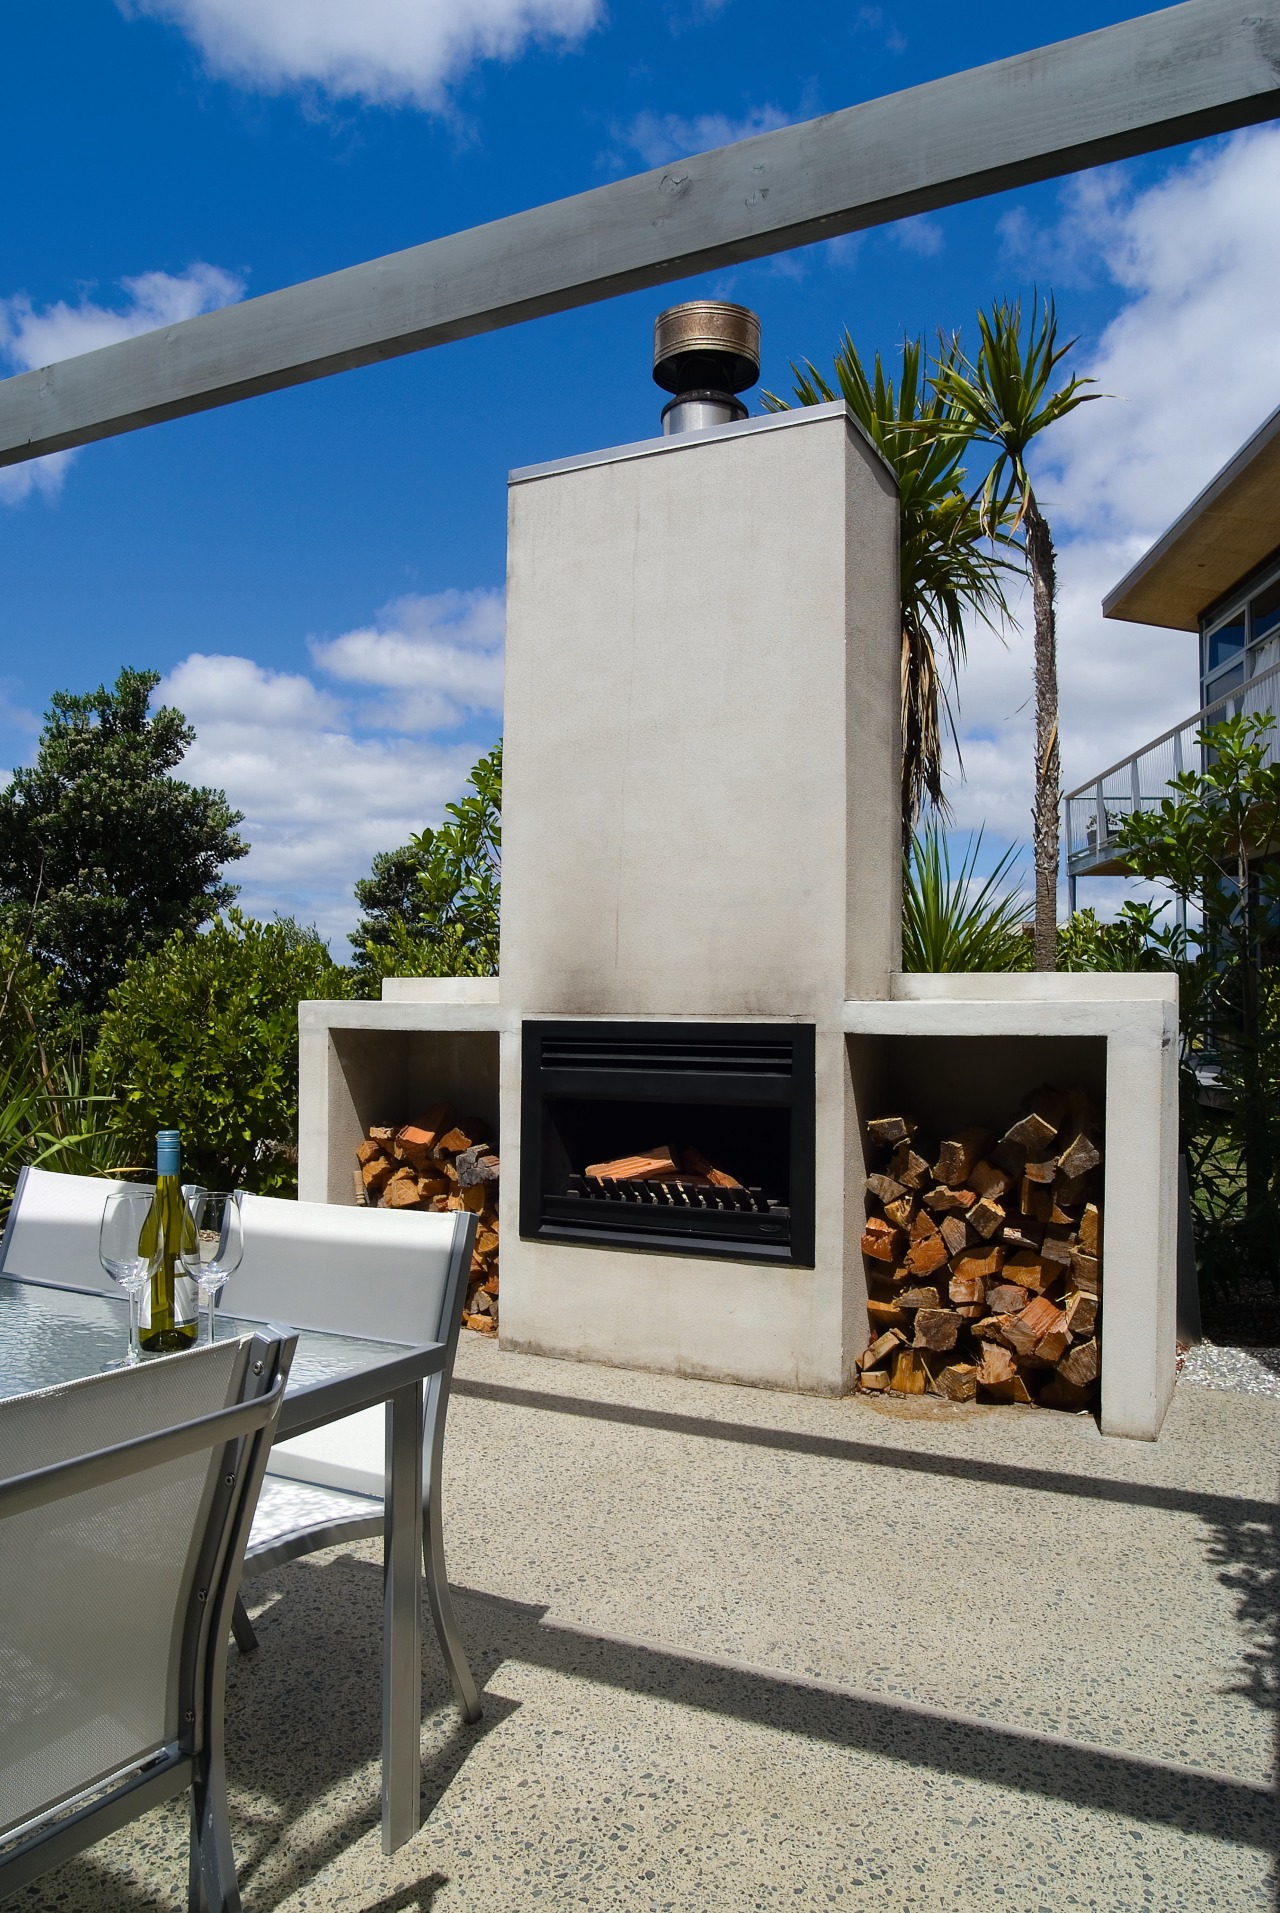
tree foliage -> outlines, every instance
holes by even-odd
[[[877,352],[869,375],[847,330],[834,357],[834,386],[809,362],[792,366],[795,400],[806,407],[842,398],[898,477],[900,514],[901,686],[902,759],[900,801],[905,841],[926,799],[945,815],[947,808],[942,778],[944,738],[948,732],[959,751],[952,688],[965,657],[965,616],[971,613],[994,625],[1005,619],[1003,535],[997,526],[994,536],[966,487],[963,457],[974,435],[960,406],[927,376],[922,341],[904,340],[896,384]],[[788,401],[765,392],[766,410],[788,409]]]
[[[102,686],[88,695],[56,694],[51,701],[34,766],[18,770],[0,797],[0,920],[23,937],[39,961],[58,973],[62,1001],[96,1013],[132,955],[158,949],[174,932],[192,933],[232,900],[236,889],[222,880],[223,866],[247,854],[235,828],[242,818],[230,809],[222,792],[189,786],[174,775],[195,736],[179,711],[168,707],[148,712],[158,673],[122,669],[112,690]]]
[[[177,931],[161,949],[134,959],[109,996],[101,1024],[95,1062],[100,1076],[117,1086],[117,1130],[142,1161],[152,1161],[156,1130],[173,1126],[182,1130],[185,1172],[212,1188],[245,1187],[265,1194],[296,1194],[298,1007],[300,999],[350,996],[350,976],[334,964],[320,936],[288,919],[258,923],[233,908],[200,934]]]
[[[468,778],[469,791],[458,803],[446,805],[446,821],[438,829],[426,828],[401,849],[376,856],[370,877],[355,884],[355,896],[364,913],[351,939],[359,988],[376,992],[384,975],[449,976],[488,976],[498,973],[501,848],[502,740],[475,764]]]
[[[980,519],[990,536],[1021,534],[1033,594],[1035,661],[1036,739],[1034,820],[1035,904],[1034,941],[1036,969],[1053,971],[1057,955],[1057,891],[1060,856],[1060,764],[1056,643],[1056,560],[1050,529],[1040,509],[1027,464],[1030,448],[1043,432],[1086,401],[1102,396],[1082,390],[1093,381],[1075,376],[1050,391],[1058,367],[1076,342],[1058,345],[1056,308],[1051,295],[1037,315],[1035,298],[1025,330],[1021,302],[1000,301],[978,316],[980,346],[977,361],[969,361],[951,344],[944,344],[934,377],[938,392],[967,424],[971,435],[995,454],[978,496]]]
[[[1170,779],[1170,794],[1150,809],[1135,810],[1123,820],[1114,838],[1131,874],[1166,885],[1181,901],[1190,927],[1170,942],[1180,977],[1180,1016],[1183,1034],[1182,1127],[1196,1217],[1198,1258],[1211,1287],[1225,1292],[1242,1273],[1276,1290],[1280,1211],[1280,764],[1274,761],[1272,714],[1239,715],[1200,733],[1202,766]]]

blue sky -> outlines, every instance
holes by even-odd
[[[374,854],[431,820],[499,729],[506,470],[656,431],[660,398],[648,375],[652,316],[677,298],[706,292],[749,302],[763,317],[764,384],[785,390],[790,357],[826,361],[846,324],[863,350],[892,350],[904,331],[962,327],[991,296],[1052,284],[1084,368],[1118,398],[1083,410],[1047,452],[1042,481],[1061,547],[1066,780],[1082,779],[1195,706],[1192,641],[1100,624],[1099,595],[1279,399],[1274,216],[1280,197],[1280,136],[1269,129],[994,200],[390,363],[90,447],[55,466],[0,473],[0,767],[25,761],[50,693],[91,687],[126,663],[154,667],[200,730],[190,773],[220,784],[247,814],[254,855],[237,869],[248,908],[294,910],[338,941],[353,919],[349,887]],[[8,180],[0,258],[0,371],[8,372],[569,193],[773,124],[805,117],[1118,19],[1132,8],[1053,4],[1025,14],[964,15],[936,4],[787,11],[751,0],[361,0],[74,0],[62,7],[6,9],[0,128]],[[986,823],[992,844],[1025,836],[1030,787],[1029,658],[1017,631],[1005,647],[978,631],[961,695],[968,781],[954,790],[959,824]]]

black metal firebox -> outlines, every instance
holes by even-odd
[[[814,1266],[814,1032],[813,1025],[526,1021],[523,1026],[520,1228],[526,1238],[750,1261]],[[642,1181],[587,1175],[592,1166],[661,1147],[670,1151],[675,1169]],[[688,1164],[713,1165],[720,1175],[709,1181]]]

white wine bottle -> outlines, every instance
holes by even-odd
[[[196,1283],[183,1272],[179,1256],[185,1240],[188,1251],[195,1246],[194,1226],[184,1200],[180,1180],[180,1133],[175,1129],[157,1133],[155,1197],[140,1234],[139,1252],[149,1257],[160,1243],[163,1253],[153,1278],[141,1296],[140,1346],[151,1353],[173,1352],[192,1346],[198,1337]]]

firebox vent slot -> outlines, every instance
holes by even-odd
[[[729,1038],[705,1042],[648,1040],[632,1041],[620,1037],[543,1037],[541,1059],[543,1069],[577,1071],[711,1073],[790,1078],[793,1071],[793,1050],[790,1044]]]

